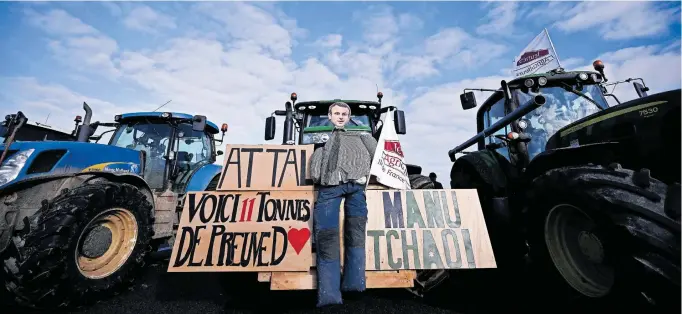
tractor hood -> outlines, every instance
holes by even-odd
[[[39,177],[94,171],[119,172],[139,175],[143,172],[141,163],[142,153],[138,151],[124,148],[93,143],[75,142],[43,141],[41,142],[16,142],[11,144],[6,156],[0,167],[0,189],[5,188],[11,184]],[[0,145],[0,153],[5,150],[5,145]]]

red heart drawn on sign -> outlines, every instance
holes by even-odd
[[[310,231],[308,228],[304,228],[300,229],[293,228],[288,231],[288,240],[298,255],[302,249],[309,239],[310,237]]]

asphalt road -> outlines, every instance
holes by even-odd
[[[489,272],[479,270],[462,271],[457,279],[433,292],[428,299],[419,298],[403,289],[371,289],[362,294],[344,300],[344,304],[320,309],[315,308],[315,291],[269,291],[264,284],[254,287],[255,280],[248,281],[235,279],[232,273],[166,273],[166,262],[159,260],[154,264],[150,265],[135,285],[117,296],[111,297],[72,312],[94,314],[153,313],[176,314],[207,313],[403,313],[526,313],[533,312],[556,313],[580,313],[595,312],[642,313],[642,309],[628,308],[619,310],[574,302],[558,304],[543,295],[543,287],[537,285],[533,277],[521,270],[509,278],[493,280]],[[32,311],[5,303],[0,313],[37,313]]]

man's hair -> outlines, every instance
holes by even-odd
[[[429,175],[429,177],[437,177],[435,173],[433,172],[432,171]]]
[[[329,106],[328,113],[329,114],[333,113],[332,112],[332,108],[338,106],[338,107],[342,107],[348,109],[349,113],[349,117],[351,113],[351,109],[349,105],[344,102],[336,102]]]

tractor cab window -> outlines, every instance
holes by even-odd
[[[581,92],[594,100],[600,106],[597,106],[585,98],[561,87],[549,87],[540,89],[539,93],[535,93],[531,91],[525,93],[520,90],[515,90],[514,92],[518,102],[521,106],[537,94],[541,94],[546,97],[546,104],[523,117],[528,122],[528,126],[525,131],[530,134],[532,139],[528,146],[529,158],[533,158],[544,150],[548,139],[560,129],[569,124],[608,107],[608,106],[597,85],[587,85],[582,88]]]
[[[307,120],[306,127],[315,127],[326,126],[333,127],[333,125],[329,119],[327,114],[322,115],[310,115]],[[346,126],[363,126],[370,127],[369,117],[366,115],[353,115],[352,113],[350,120]]]
[[[171,132],[171,125],[164,123],[132,122],[128,124],[120,126],[114,133],[110,141],[110,145],[146,152],[146,164],[144,177],[152,189],[158,189],[163,188],[164,175],[166,163],[165,155],[168,149]]]
[[[199,131],[192,131],[192,124],[182,124],[178,126],[177,135],[178,144],[177,145],[177,161],[179,165],[185,166],[183,170],[193,170],[204,163],[211,163],[213,162],[211,137],[205,132]]]
[[[499,120],[500,120],[506,116],[504,98],[502,97],[497,101],[485,112],[484,117],[484,129],[490,126]],[[494,135],[505,135],[511,131],[509,126],[505,126],[505,127],[501,129],[494,133]],[[502,147],[495,150],[509,160],[509,156],[507,147]],[[496,143],[500,143],[502,141],[494,136],[490,136],[486,138],[486,144]]]

